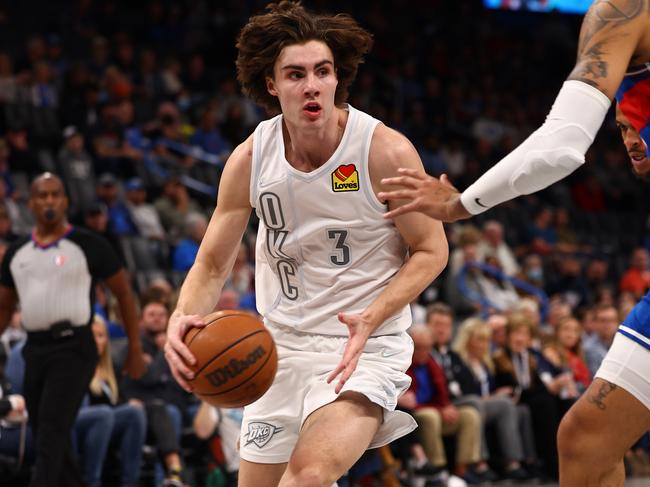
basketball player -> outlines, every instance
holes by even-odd
[[[577,63],[561,90],[544,124],[514,151],[493,167],[461,194],[452,186],[444,174],[440,181],[412,168],[400,169],[401,176],[381,181],[408,187],[378,195],[384,201],[407,199],[411,201],[384,216],[392,218],[417,210],[441,220],[450,222],[470,217],[518,195],[536,192],[565,177],[583,164],[586,151],[591,145],[615,95],[619,103],[619,111],[626,119],[618,118],[624,138],[633,131],[639,134],[632,150],[628,145],[633,171],[640,176],[650,175],[650,0],[596,0],[585,16],[581,30]],[[623,485],[624,474],[622,459],[625,452],[650,426],[650,294],[645,296],[625,320],[592,385],[565,417],[559,431],[560,481],[563,486]]]
[[[281,114],[262,123],[232,154],[222,176],[217,205],[195,262],[184,283],[168,329],[167,356],[177,381],[189,389],[191,355],[181,339],[190,326],[202,326],[201,317],[212,311],[236,256],[253,207],[260,219],[256,253],[256,284],[258,307],[279,348],[279,369],[272,388],[258,401],[245,409],[240,442],[241,447],[240,486],[329,486],[344,474],[368,447],[379,447],[411,431],[416,425],[410,416],[394,410],[398,398],[411,382],[405,374],[412,357],[412,342],[405,332],[411,322],[408,304],[444,269],[449,251],[441,223],[414,212],[393,221],[382,218],[388,208],[377,200],[380,179],[396,174],[401,165],[422,171],[420,158],[408,139],[344,102],[360,61],[371,46],[371,36],[347,15],[323,16],[307,12],[297,3],[285,1],[270,5],[268,13],[252,17],[239,35],[237,69],[244,91],[256,101]]]

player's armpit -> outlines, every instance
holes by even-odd
[[[583,20],[580,35],[577,62],[568,79],[581,81],[597,88],[612,100],[620,84],[634,54],[645,27],[648,28],[649,18],[647,11],[648,0],[596,0],[592,5]]]

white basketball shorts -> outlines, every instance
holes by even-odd
[[[240,439],[240,456],[245,460],[258,463],[283,463],[288,462],[304,422],[312,412],[336,400],[338,396],[334,392],[336,380],[327,385],[326,378],[340,362],[348,337],[316,335],[298,332],[290,328],[266,322],[267,327],[273,336],[278,350],[279,361],[277,374],[271,387],[260,399],[245,408]],[[396,334],[369,338],[356,369],[341,391],[359,392],[384,409],[383,422],[368,448],[378,448],[416,429],[416,423],[410,415],[395,409],[398,397],[407,390],[411,380],[405,373],[411,362],[413,349],[413,342],[407,332]]]
[[[595,377],[603,379],[619,386],[634,396],[650,410],[650,351],[633,340],[618,332],[613,342]]]

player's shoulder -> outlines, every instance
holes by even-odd
[[[371,142],[369,153],[369,166],[376,168],[383,168],[382,172],[396,172],[398,167],[412,167],[416,168],[421,166],[418,154],[415,148],[408,138],[398,131],[387,126],[379,122],[374,132]],[[387,177],[387,173],[382,177]]]
[[[235,148],[226,162],[226,169],[240,171],[248,168],[248,173],[250,173],[250,167],[252,162],[254,134],[251,134],[248,138],[237,146]]]

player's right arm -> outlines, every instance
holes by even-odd
[[[650,0],[596,0],[590,8],[583,21],[576,65],[561,89],[544,124],[519,146],[489,170],[461,194],[443,177],[440,181],[416,170],[400,169],[401,176],[384,180],[383,184],[407,187],[379,194],[382,200],[408,199],[408,203],[386,214],[390,218],[411,211],[421,211],[434,218],[449,222],[470,217],[517,196],[537,192],[566,177],[583,164],[585,153],[592,143],[629,65],[649,59],[634,59],[641,44],[648,46],[650,33]]]
[[[185,378],[191,379],[193,375],[187,364],[194,364],[195,359],[183,342],[183,337],[190,326],[203,326],[202,317],[213,311],[224,283],[230,273],[237,255],[242,237],[247,226],[252,208],[249,201],[249,191],[252,157],[252,136],[234,150],[226,164],[220,182],[217,204],[200,247],[195,261],[183,283],[176,308],[170,317],[165,348],[165,354],[173,374],[181,386],[190,391],[192,390]]]

